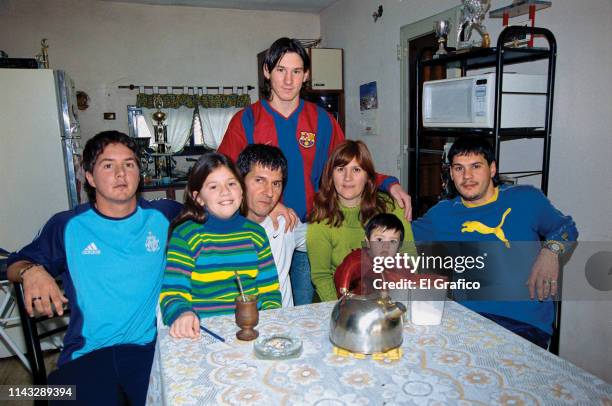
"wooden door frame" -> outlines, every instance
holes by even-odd
[[[408,44],[410,40],[429,34],[434,32],[433,26],[435,21],[444,19],[450,21],[450,31],[448,35],[447,47],[456,47],[456,28],[461,15],[461,5],[460,5],[447,10],[410,24],[405,25],[400,28],[400,52],[401,60],[400,77],[401,95],[400,99],[401,132],[400,136],[401,158],[400,179],[402,184],[407,191],[408,187],[408,180],[409,156],[408,152],[409,140],[409,117],[408,110],[410,107],[409,77],[410,79],[409,65]]]

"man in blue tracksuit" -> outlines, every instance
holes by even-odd
[[[425,216],[411,223],[416,241],[470,242],[472,247],[478,244],[489,252],[484,269],[472,272],[481,283],[484,292],[464,292],[467,300],[461,302],[466,306],[542,347],[547,347],[552,331],[554,316],[554,306],[549,297],[556,295],[559,269],[559,257],[579,235],[572,217],[564,215],[556,209],[541,191],[530,186],[497,186],[497,170],[492,148],[486,140],[480,137],[460,137],[449,150],[450,174],[457,194],[455,198],[442,201],[428,211]],[[462,275],[455,272],[455,276],[468,276],[469,272]]]
[[[150,202],[136,197],[140,176],[136,143],[124,133],[108,131],[97,135],[88,141],[83,152],[83,162],[87,183],[86,188],[90,202],[53,216],[30,244],[9,257],[8,275],[10,280],[23,283],[27,311],[31,316],[34,310],[52,316],[54,309],[59,315],[63,314],[62,306],[67,303],[71,310],[69,327],[64,339],[64,346],[58,361],[58,369],[49,375],[49,384],[76,385],[77,404],[102,405],[118,404],[125,396],[132,405],[144,404],[155,345],[156,331],[155,311],[161,285],[169,221],[180,211],[180,203],[168,200]],[[59,289],[54,278],[62,276],[64,295]]]

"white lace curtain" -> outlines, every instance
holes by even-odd
[[[213,149],[217,149],[220,145],[227,128],[231,119],[241,108],[230,107],[228,108],[219,108],[199,109],[202,132],[202,137],[205,144]]]
[[[182,107],[163,110],[167,114],[165,122],[167,126],[167,133],[168,143],[171,147],[171,152],[175,153],[180,151],[188,141],[193,130],[195,145],[205,145],[214,149],[217,149],[221,142],[230,121],[234,114],[241,109],[235,107],[221,108],[198,108],[199,115],[194,115],[194,108]],[[154,129],[155,121],[151,118],[156,109],[142,108],[143,115],[137,118],[138,133],[140,137],[151,136],[150,146],[156,145],[154,134]]]

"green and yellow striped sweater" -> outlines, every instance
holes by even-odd
[[[168,244],[167,259],[160,299],[160,303],[164,324],[169,325],[184,312],[193,311],[201,318],[234,313],[235,299],[240,293],[233,270],[238,271],[245,293],[259,295],[258,308],[265,309],[282,307],[277,272],[267,236],[262,227],[237,213],[229,219],[221,219],[211,215],[203,225],[189,220],[181,224],[174,229]]]

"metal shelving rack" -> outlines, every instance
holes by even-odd
[[[417,58],[416,81],[420,84],[424,67],[438,66],[460,68],[463,77],[467,71],[495,66],[496,81],[495,90],[495,114],[493,128],[423,128],[421,122],[421,112],[422,86],[419,86],[415,106],[417,113],[417,119],[415,123],[416,135],[416,140],[414,148],[415,156],[410,169],[417,176],[413,176],[414,185],[411,191],[414,198],[414,206],[418,212],[420,205],[420,183],[418,173],[420,161],[420,154],[427,152],[422,150],[422,141],[424,137],[456,137],[460,135],[484,136],[492,139],[497,163],[499,170],[500,141],[507,140],[529,138],[542,138],[544,142],[541,171],[524,171],[525,174],[541,174],[541,189],[546,195],[548,190],[553,97],[557,48],[554,35],[548,29],[537,27],[527,27],[511,26],[504,29],[499,36],[496,48],[480,48],[464,52],[453,52],[435,59],[422,59],[422,52]],[[523,128],[500,128],[503,96],[503,76],[504,66],[536,61],[548,60],[547,86],[546,97],[545,121],[543,129]],[[503,46],[516,37],[528,34],[542,36],[548,41],[548,48],[515,48]],[[513,172],[514,175],[522,172]]]
[[[414,187],[411,191],[416,212],[420,211],[420,182],[418,174],[421,153],[432,153],[421,146],[423,137],[456,137],[460,135],[489,137],[493,142],[495,157],[499,170],[500,143],[504,140],[531,138],[540,138],[544,141],[541,171],[505,172],[509,174],[541,174],[541,189],[545,195],[548,191],[551,135],[557,43],[554,35],[547,29],[539,27],[528,27],[510,26],[501,31],[495,48],[481,48],[463,52],[452,52],[435,59],[422,59],[423,51],[417,58],[416,83],[420,85],[424,67],[438,66],[460,68],[463,77],[467,71],[495,66],[496,81],[495,92],[495,114],[493,128],[423,128],[421,121],[422,85],[418,86],[416,103],[417,119],[415,123],[416,141],[414,148],[415,156],[410,169],[413,173]],[[529,128],[500,128],[503,96],[503,74],[505,66],[535,61],[548,60],[545,118],[544,128],[537,129]],[[504,46],[515,38],[526,35],[541,36],[547,40],[549,48],[516,48]],[[561,301],[556,301],[555,305],[556,309],[553,334],[549,350],[556,355],[559,351],[559,337],[561,313]]]

